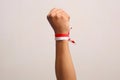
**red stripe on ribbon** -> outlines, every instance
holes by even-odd
[[[55,37],[69,37],[69,34],[55,34]]]

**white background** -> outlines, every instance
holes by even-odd
[[[70,14],[71,18],[71,25],[73,28],[71,32],[71,34],[72,38],[76,40],[76,44],[75,46],[70,43],[70,47],[71,53],[76,71],[77,76],[78,80],[120,80],[120,0],[0,0],[0,80],[55,80],[55,72],[54,67],[55,55],[55,51],[54,34],[52,29],[47,21],[46,16],[51,9],[55,7],[64,9],[66,11]]]

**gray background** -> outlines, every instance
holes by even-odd
[[[70,14],[71,18],[71,25],[73,28],[71,32],[71,37],[77,41],[75,42],[77,42],[75,46],[70,43],[70,48],[77,75],[78,80],[120,80],[120,0],[0,0],[0,80],[55,80],[55,74],[54,67],[55,55],[54,50],[55,52],[54,34],[53,31],[50,26],[46,19],[46,16],[51,9],[55,7],[64,9],[66,11]]]

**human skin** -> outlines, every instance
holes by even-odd
[[[76,76],[74,67],[71,56],[69,48],[69,44],[68,40],[57,40],[56,43],[56,55],[55,66],[56,76],[57,80],[76,80]],[[49,22],[50,23],[52,28],[53,28],[55,34],[67,34],[69,31],[69,23],[70,17],[66,12],[61,9],[60,9],[55,8],[51,10],[47,16],[47,18]]]

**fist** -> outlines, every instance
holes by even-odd
[[[47,18],[53,29],[56,35],[57,34],[65,34],[69,32],[69,23],[70,17],[66,12],[61,9],[60,9],[55,8],[51,10],[47,16]]]

